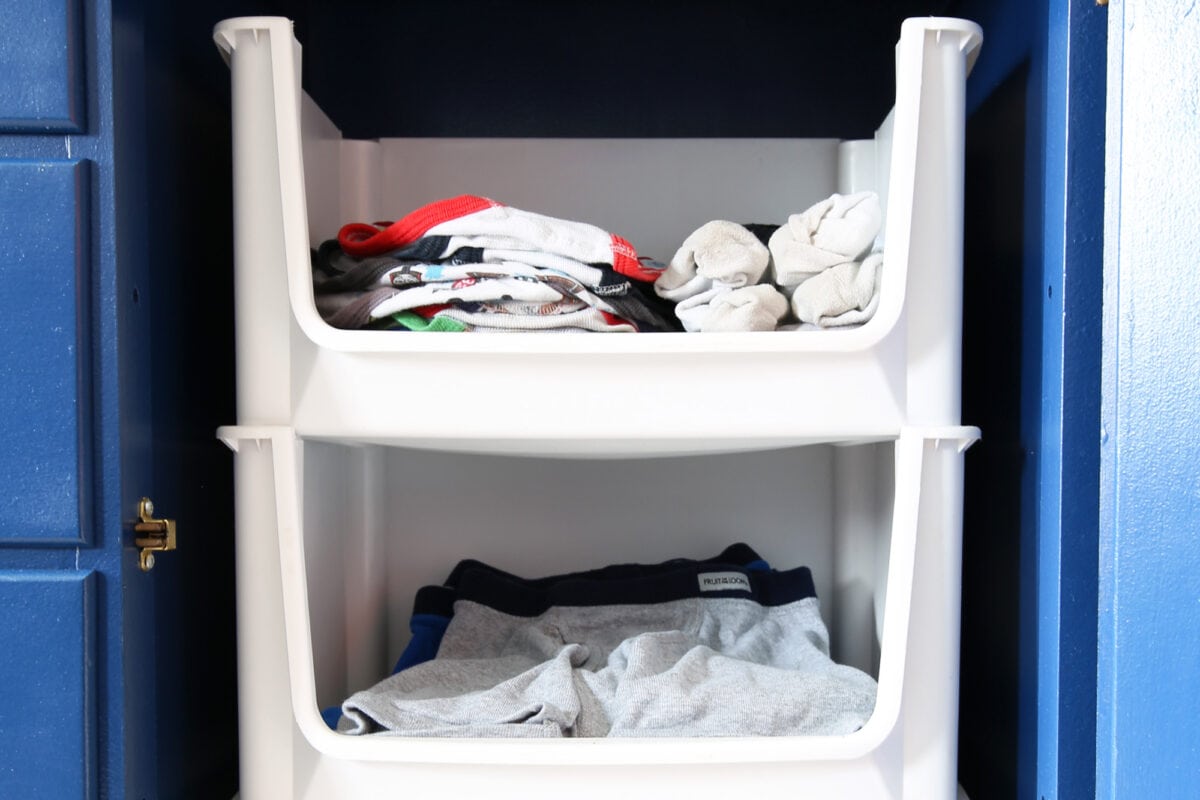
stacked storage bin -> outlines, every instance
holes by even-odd
[[[898,44],[896,104],[873,140],[347,140],[300,89],[300,49],[285,18],[241,18],[219,23],[214,35],[233,72],[238,423],[219,432],[236,454],[236,482],[242,795],[246,799],[398,796],[593,797],[775,792],[783,796],[936,799],[955,795],[962,452],[979,434],[959,421],[964,82],[982,37],[972,22],[934,18],[906,21]],[[861,729],[848,735],[653,739],[458,740],[344,736],[327,728],[318,711],[381,679],[405,643],[412,593],[461,558],[476,557],[526,576],[712,552],[734,540],[747,540],[775,562],[811,566],[837,660],[868,672],[879,681],[875,712]],[[467,192],[621,232],[644,253],[669,255],[690,230],[708,219],[772,220],[832,193],[868,190],[883,198],[885,263],[878,310],[867,324],[848,330],[612,336],[402,334],[332,329],[315,310],[308,250],[347,221],[392,218],[436,198]]]

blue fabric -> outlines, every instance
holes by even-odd
[[[429,661],[435,657],[443,636],[450,621],[450,617],[431,614],[414,614],[409,622],[412,638],[396,663],[393,670],[394,674],[415,665]]]
[[[340,706],[335,706],[323,709],[320,712],[323,720],[330,729],[336,731],[338,723],[342,715],[342,711]]]

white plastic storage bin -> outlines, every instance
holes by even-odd
[[[928,800],[955,797],[962,451],[978,433],[972,428],[905,429],[896,440],[866,445],[818,445],[764,452],[653,459],[572,460],[449,453],[299,439],[293,428],[240,426],[221,430],[236,455],[241,793],[242,798],[367,798],[427,796],[551,798],[565,790],[582,798],[685,796],[709,792],[825,798],[898,798]],[[728,738],[508,740],[423,739],[342,735],[327,728],[318,711],[385,677],[404,644],[415,588],[438,581],[455,561],[468,555],[526,575],[549,574],[622,561],[705,555],[743,539],[779,567],[811,566],[836,659],[878,678],[876,709],[865,726],[850,735]]]
[[[959,426],[962,151],[965,77],[982,36],[974,24],[948,19],[909,20],[897,45],[897,103],[873,140],[346,140],[299,87],[299,49],[286,19],[252,18],[223,21],[214,32],[233,74],[239,424],[219,433],[236,452],[242,798],[375,798],[449,792],[454,797],[651,796],[770,791],[797,796],[937,800],[955,797],[957,674],[962,452],[979,431]],[[538,740],[426,739],[342,736],[325,727],[317,711],[383,678],[405,642],[411,597],[461,558],[480,558],[527,577],[624,562],[706,555],[737,540],[750,543],[778,567],[810,566],[837,659],[871,673],[880,683],[874,712],[864,727],[846,736]],[[775,333],[491,336],[333,330],[318,317],[312,291],[308,250],[348,221],[393,218],[432,200],[467,192],[554,216],[585,220],[622,234],[644,254],[666,259],[690,231],[707,220],[780,221],[830,193],[876,189],[885,200],[883,285],[877,313],[859,329]],[[437,395],[425,411],[399,405],[412,386]]]
[[[830,140],[663,140],[393,139],[348,142],[300,89],[300,48],[286,19],[250,18],[220,22],[214,35],[232,68],[237,276],[238,411],[241,424],[290,425],[302,436],[404,443],[441,449],[583,455],[733,450],[830,440],[831,433],[859,440],[896,436],[903,425],[957,425],[959,410],[964,83],[982,34],[972,22],[933,18],[905,21],[897,49],[897,103],[873,140],[843,143]],[[711,219],[781,222],[831,193],[868,189],[885,198],[880,305],[871,321],[856,329],[794,332],[568,336],[529,333],[516,336],[379,335],[331,328],[318,316],[312,294],[310,247],[333,236],[343,222],[396,218],[427,202],[465,192],[490,196],[506,204],[618,231],[643,253],[667,261],[689,232]],[[438,414],[400,414],[377,398],[395,395],[398,386],[455,387],[438,395]],[[621,414],[611,414],[613,398],[621,398]]]

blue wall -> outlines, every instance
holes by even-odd
[[[1194,798],[1200,790],[1200,436],[1200,290],[1194,254],[1200,251],[1200,80],[1200,9],[1194,1],[1128,0],[1110,8],[1108,174],[1105,257],[1102,516],[1100,528],[1100,650],[1097,734],[1097,796],[1101,798]]]

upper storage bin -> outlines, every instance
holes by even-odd
[[[291,426],[302,436],[456,450],[544,455],[655,455],[892,438],[906,425],[957,425],[959,417],[964,82],[982,35],[976,25],[961,20],[930,18],[905,21],[898,46],[896,104],[871,141],[838,142],[830,139],[419,139],[343,140],[335,125],[300,90],[300,49],[285,18],[243,18],[221,22],[213,35],[232,66],[233,82],[239,424]],[[641,254],[666,261],[690,232],[711,219],[778,223],[834,192],[877,191],[884,209],[880,298],[874,317],[858,328],[757,333],[666,333],[616,336],[525,333],[506,336],[338,330],[326,324],[315,309],[309,251],[347,222],[394,219],[437,199],[468,193],[554,217],[587,221],[629,239]]]

